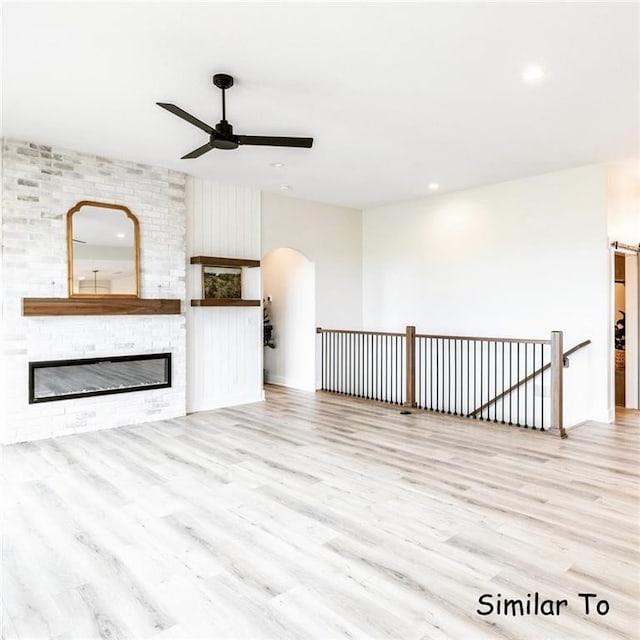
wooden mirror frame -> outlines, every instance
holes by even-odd
[[[67,212],[67,250],[68,272],[68,298],[105,298],[110,299],[127,298],[131,298],[135,299],[140,297],[140,249],[139,222],[137,218],[128,207],[122,205],[93,201],[84,200],[79,202]],[[74,293],[73,288],[73,239],[72,235],[73,227],[72,223],[73,215],[79,211],[83,206],[88,206],[123,211],[132,222],[134,230],[134,250],[135,272],[135,293],[131,294],[118,294]]]

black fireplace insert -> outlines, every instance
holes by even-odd
[[[85,397],[171,387],[171,353],[157,353],[153,354],[33,362],[29,362],[29,404]]]

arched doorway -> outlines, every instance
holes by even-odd
[[[315,390],[315,265],[299,251],[289,248],[278,248],[267,253],[262,260],[263,299],[268,307],[270,319],[273,329],[272,333],[274,348],[264,347],[265,382],[303,390]]]

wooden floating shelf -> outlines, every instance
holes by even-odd
[[[130,298],[112,298],[102,297],[100,298],[23,298],[23,316],[86,316],[109,315],[164,315],[181,313],[181,299],[152,299]]]
[[[211,307],[215,306],[220,307],[255,307],[260,306],[261,302],[260,300],[246,299],[230,299],[222,298],[218,299],[214,298],[209,298],[205,299],[191,299],[191,306],[196,307]]]
[[[190,259],[191,264],[199,264],[207,266],[232,267],[247,267],[251,268],[260,267],[260,260],[218,257],[202,256],[195,256]]]

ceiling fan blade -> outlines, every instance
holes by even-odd
[[[157,105],[167,110],[177,116],[201,129],[210,135],[214,133],[214,128],[188,113],[176,105],[168,103],[159,103],[158,101]]]
[[[289,137],[248,136],[240,135],[238,138],[238,144],[241,145],[279,146],[284,147],[292,147],[311,148],[313,143],[313,138]]]
[[[202,146],[183,156],[181,159],[190,159],[199,157],[210,150],[214,148],[211,143],[207,143]]]

